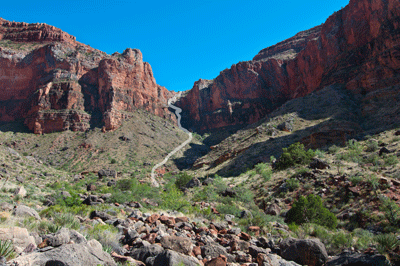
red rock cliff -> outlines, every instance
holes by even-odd
[[[130,117],[130,112],[137,108],[144,109],[159,116],[170,119],[174,119],[166,108],[167,100],[174,93],[156,84],[150,65],[142,60],[142,55],[139,50],[126,49],[123,54],[115,54],[111,56],[76,41],[74,37],[52,26],[44,24],[31,24],[6,21],[0,18],[0,121],[12,121],[18,119],[24,119],[27,126],[36,133],[45,133],[66,130],[85,130],[94,125],[103,125],[105,130],[112,130],[117,128],[123,120]]]
[[[239,63],[226,70],[222,71],[218,77],[211,81],[200,80],[194,83],[194,87],[183,95],[176,104],[185,110],[183,122],[186,126],[198,130],[208,130],[227,126],[252,123],[258,120],[287,100],[303,96],[311,92],[336,83],[344,85],[349,90],[360,95],[400,83],[400,0],[351,0],[348,6],[330,16],[323,25],[297,34],[293,37],[274,46],[264,49],[250,61]]]

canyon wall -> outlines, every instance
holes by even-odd
[[[323,25],[299,33],[293,37],[278,44],[260,51],[251,61],[241,62],[223,71],[213,80],[200,80],[196,82],[191,90],[183,94],[176,104],[184,110],[183,124],[191,129],[199,131],[207,131],[227,126],[250,124],[258,120],[288,100],[306,95],[327,86],[335,84],[342,84],[350,91],[355,94],[362,95],[398,84],[400,79],[400,2],[396,0],[352,0],[345,8],[331,15]]]
[[[132,111],[139,108],[167,119],[176,120],[167,109],[167,100],[175,94],[156,84],[151,67],[148,63],[143,61],[143,57],[140,51],[136,49],[126,49],[122,54],[116,53],[111,56],[76,41],[74,37],[52,26],[44,24],[31,24],[16,22],[12,22],[0,19],[0,121],[5,122],[23,119],[30,130],[36,133],[46,133],[67,130],[83,131],[94,126],[102,126],[104,130],[114,130],[121,124],[123,120],[129,118]]]

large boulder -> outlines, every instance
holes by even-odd
[[[361,265],[365,266],[386,265],[390,265],[390,263],[386,258],[385,256],[381,255],[374,255],[364,254],[352,253],[354,254],[347,253],[343,253],[339,255],[334,257],[329,261],[326,264],[326,266],[354,266]]]
[[[228,260],[228,262],[235,262],[235,259],[233,255],[229,254],[228,253],[225,248],[217,244],[206,244],[208,245],[201,246],[201,251],[202,257],[210,256],[211,258],[215,258],[221,256],[219,255],[224,255]]]
[[[109,177],[116,178],[117,176],[117,174],[115,170],[102,169],[98,171],[98,175],[100,179],[104,178],[105,177]]]
[[[176,251],[176,252],[181,253],[188,255],[190,254],[193,248],[193,244],[191,240],[190,239],[186,237],[170,236],[164,236],[161,240],[161,244],[163,248]]]
[[[199,261],[195,258],[190,256],[184,255],[171,250],[166,250],[160,254],[156,256],[153,265],[156,266],[175,266],[179,265],[192,266],[196,266],[201,265]]]
[[[62,245],[57,248],[48,249],[41,252],[35,252],[18,257],[10,262],[11,265],[27,266],[36,265],[44,266],[49,265],[65,266],[74,265],[99,265],[116,266],[116,264],[109,254],[102,250],[102,245],[96,240],[91,240],[86,243],[76,244],[66,244]]]
[[[328,255],[325,248],[324,244],[318,239],[309,239],[303,240],[295,239],[286,249],[282,250],[281,255],[283,259],[294,261],[298,263],[303,265],[314,266],[322,266],[328,259]]]
[[[38,213],[33,209],[24,205],[19,205],[14,208],[12,213],[14,216],[21,217],[33,217],[39,220],[41,219]]]
[[[130,255],[133,259],[138,260],[144,262],[150,257],[154,257],[162,253],[164,250],[161,246],[154,244],[153,245],[145,246],[135,249],[129,252],[129,257]]]
[[[35,239],[33,236],[30,236],[28,231],[26,228],[14,227],[9,227],[7,228],[0,228],[0,240],[11,240],[13,243],[15,251],[18,253],[22,252],[27,246],[32,245],[36,246]]]

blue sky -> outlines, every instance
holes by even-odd
[[[191,89],[197,79],[213,79],[223,70],[240,61],[250,60],[262,49],[295,35],[297,32],[311,28],[324,22],[332,14],[348,4],[349,0],[324,1],[319,0],[301,1],[247,0],[155,1],[98,0],[28,1],[20,0],[16,2],[3,1],[0,13],[0,17],[13,21],[22,21],[30,23],[41,22],[55,26],[75,36],[78,41],[110,54],[116,51],[121,52],[127,47],[141,49],[145,61],[151,64],[157,83],[175,91]]]

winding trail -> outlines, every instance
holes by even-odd
[[[182,110],[182,109],[171,104],[172,101],[176,99],[177,95],[172,98],[168,100],[168,107],[175,109],[175,113],[179,119],[177,120],[179,128],[189,135],[189,137],[187,140],[177,147],[166,156],[163,161],[159,163],[152,168],[151,177],[151,185],[155,187],[159,187],[159,183],[156,181],[155,170],[163,165],[168,161],[170,157],[180,150],[189,143],[191,142],[192,138],[192,133],[190,132],[186,129],[182,127],[180,122],[181,118],[180,112],[181,114]]]

